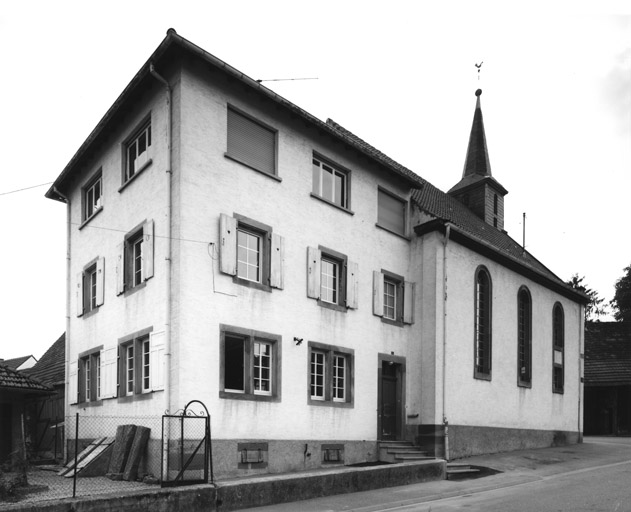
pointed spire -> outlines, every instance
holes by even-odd
[[[481,88],[475,92],[477,99],[462,178],[448,193],[457,199],[470,209],[473,213],[489,224],[503,231],[504,219],[504,196],[509,192],[498,182],[492,177],[489,157],[480,102]]]
[[[474,175],[487,176],[492,176],[485,134],[483,119],[480,102],[480,97],[483,91],[479,88],[475,93],[477,99],[467,152],[463,173],[463,178]]]

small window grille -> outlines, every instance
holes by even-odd
[[[253,464],[265,462],[264,461],[263,451],[260,449],[242,449],[241,452],[241,463],[246,464]]]

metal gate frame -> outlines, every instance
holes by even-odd
[[[191,400],[184,409],[173,414],[168,414],[168,412],[162,416],[162,434],[161,487],[169,487],[209,483],[209,475],[210,477],[210,483],[214,483],[210,420],[210,415],[206,406],[200,400]],[[176,437],[165,439],[165,422],[170,418],[178,418],[180,426],[180,462],[179,471],[175,479],[167,481],[165,477],[168,472],[169,444],[169,439],[174,439]],[[201,419],[202,417],[205,421],[204,430],[204,436],[198,444],[193,452],[184,461],[184,422],[188,419]],[[184,475],[191,462],[198,453],[203,444],[204,454],[204,475],[202,479],[191,479],[185,480]],[[194,403],[199,404],[204,409],[196,411],[188,408]]]

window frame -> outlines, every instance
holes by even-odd
[[[155,241],[153,220],[145,220],[125,235],[123,242],[118,246],[118,259],[116,267],[117,279],[117,295],[132,293],[144,287],[147,281],[154,276]]]
[[[351,200],[351,194],[350,190],[351,178],[351,171],[348,169],[338,164],[334,164],[331,160],[326,158],[315,152],[312,153],[312,181],[311,196],[348,213],[354,213],[350,210]],[[323,166],[330,167],[333,176],[338,175],[342,177],[343,186],[344,190],[342,196],[342,204],[338,204],[334,199],[329,199],[322,194]],[[318,190],[316,190],[316,167],[319,169],[318,174]],[[335,180],[331,181],[334,185]]]
[[[82,222],[78,229],[80,229],[93,218],[103,210],[103,189],[102,168],[99,168],[97,172],[93,175],[90,178],[82,188],[81,191],[81,218]],[[99,198],[97,202],[89,200],[90,192],[95,188],[98,183],[99,189]]]
[[[308,341],[307,371],[307,404],[318,406],[329,406],[347,408],[354,408],[354,349],[312,341]],[[314,395],[311,389],[314,385],[313,360],[314,354],[322,355],[322,386],[322,395]],[[336,371],[336,358],[343,358],[345,363],[344,370],[344,398],[335,397],[335,389],[341,389],[335,384]]]
[[[148,114],[139,124],[129,137],[126,138],[122,145],[123,159],[121,187],[119,192],[140,175],[145,169],[151,165],[152,161],[152,156],[153,136],[152,129],[151,114]],[[131,162],[129,155],[131,146],[137,143],[144,134],[148,134],[145,144],[145,150],[141,153],[137,153],[133,161],[134,165],[133,173],[130,168]],[[140,155],[147,154],[138,165],[135,165]]]
[[[565,356],[565,315],[563,306],[560,302],[556,302],[553,307],[552,324],[552,392],[556,394],[564,394],[564,389],[565,377],[564,373],[565,366],[564,362]],[[558,384],[557,373],[560,373],[560,385]],[[560,363],[557,359],[557,353],[559,355]]]
[[[376,226],[400,237],[410,240],[409,233],[409,201],[401,196],[379,185],[378,187],[377,202],[377,219]],[[387,196],[391,199],[401,203],[403,214],[403,230],[400,232],[395,228],[384,223],[384,220],[381,214],[381,203],[380,199],[382,195]]]
[[[283,181],[278,175],[278,130],[264,122],[236,107],[228,103],[226,111],[226,150],[224,156],[264,175],[272,178],[278,181]],[[261,130],[268,133],[272,137],[273,169],[268,170],[263,167],[258,165],[253,159],[248,159],[247,156],[235,149],[234,139],[231,139],[231,134],[230,125],[235,126],[230,121],[231,113],[252,125],[255,130]],[[241,132],[240,135],[245,135]]]
[[[232,216],[221,213],[219,232],[220,232],[219,251],[221,272],[232,276],[234,283],[270,292],[274,289],[284,289],[284,238],[273,230],[271,226],[237,213]],[[259,281],[253,281],[239,275],[239,248],[238,241],[240,231],[259,237]]]
[[[155,340],[156,335],[163,335],[163,333],[154,333],[152,326],[122,338],[118,339],[117,388],[116,395],[120,400],[141,398],[152,393],[163,389],[163,382],[158,382],[153,373],[160,371],[155,367],[163,362],[164,345],[161,339]],[[130,348],[131,350],[131,360],[133,366],[130,370],[128,363],[130,359]],[[160,351],[160,358],[156,355]]]
[[[76,302],[77,310],[77,316],[86,318],[97,312],[104,303],[104,281],[105,259],[102,257],[97,257],[92,260],[83,267],[82,271],[78,273],[77,278]]]
[[[473,366],[475,379],[490,381],[492,380],[492,305],[493,301],[492,284],[490,273],[485,266],[480,266],[475,270],[473,291],[474,297],[474,343]],[[479,303],[480,299],[479,280],[481,275],[486,276],[487,286],[487,295],[486,299],[488,306],[485,311],[481,312]],[[485,343],[488,348],[480,358],[480,344]],[[479,326],[482,319],[487,327],[486,333],[482,333]]]
[[[410,325],[414,323],[415,293],[415,283],[405,280],[404,276],[389,271],[384,268],[379,271],[373,271],[373,315],[380,317],[382,322],[401,327],[405,325]],[[394,318],[386,317],[386,307],[387,283],[394,286],[395,296],[395,305]]]
[[[219,340],[220,344],[219,373],[219,397],[223,399],[229,399],[276,402],[281,401],[281,376],[282,336],[261,331],[223,324],[220,324]],[[226,381],[228,369],[226,363],[226,342],[228,338],[240,339],[243,343],[243,363],[241,367],[243,372],[242,378],[243,384],[243,390],[226,388]],[[271,390],[256,390],[255,361],[255,344],[264,344],[270,347],[269,380]]]
[[[84,405],[102,401],[100,383],[101,359],[101,352],[103,348],[102,345],[78,354],[77,379],[77,386],[78,394],[76,403]]]
[[[341,312],[345,312],[349,309],[357,309],[358,280],[358,266],[356,262],[350,261],[346,255],[320,245],[316,247],[307,247],[307,296],[317,300],[318,305]],[[336,296],[334,301],[322,299],[323,291],[323,261],[333,265],[337,268],[336,285],[334,289]]]
[[[529,289],[525,286],[521,286],[518,291],[517,296],[517,382],[518,387],[532,388],[532,297]]]

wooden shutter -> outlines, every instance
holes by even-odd
[[[77,312],[77,316],[79,317],[83,315],[84,311],[84,303],[83,280],[83,271],[77,274],[76,302]]]
[[[283,289],[284,287],[284,238],[276,233],[272,233],[271,239],[270,266],[270,286],[274,288]]]
[[[358,265],[356,262],[348,261],[347,264],[347,277],[346,300],[346,304],[348,308],[353,309],[357,309],[358,305]]]
[[[220,259],[220,269],[223,274],[236,275],[236,251],[237,229],[237,220],[225,214],[220,214],[220,239],[219,243]]]
[[[100,359],[101,371],[101,383],[100,396],[102,399],[113,398],[117,396],[117,373],[118,351],[118,347],[113,347],[102,351]]]
[[[384,298],[384,276],[381,272],[377,271],[373,271],[373,314],[381,317],[383,316],[384,304],[383,300]]]
[[[404,282],[403,305],[403,322],[407,324],[414,324],[414,315],[415,293],[415,283],[407,281]]]
[[[104,302],[104,257],[97,258],[96,267],[96,274],[97,272],[96,281],[96,306],[101,306]]]
[[[154,276],[154,220],[148,220],[143,225],[142,266],[143,280],[147,280]]]
[[[165,346],[165,331],[150,334],[150,386],[152,390],[160,390],[164,389],[164,378],[165,366],[164,362]]]
[[[116,271],[117,291],[117,295],[124,293],[125,289],[125,242],[118,244],[117,250]]]
[[[232,157],[258,170],[271,174],[275,174],[276,168],[276,136],[275,132],[252,120],[247,117],[228,108],[228,115],[227,132],[228,136],[227,145],[227,154]]]
[[[307,256],[307,296],[311,298],[319,299],[320,296],[321,251],[314,247],[308,247]]]
[[[78,403],[78,377],[79,379],[78,370],[78,361],[74,360],[69,362],[68,388],[68,398],[69,404],[74,404]]]

